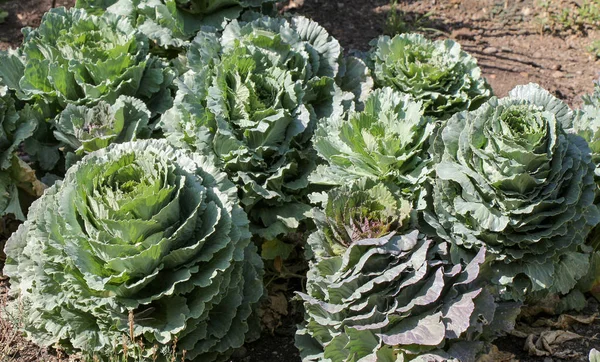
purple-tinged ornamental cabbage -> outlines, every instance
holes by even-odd
[[[450,243],[431,240],[415,229],[410,217],[410,204],[397,198],[396,192],[380,183],[362,180],[329,192],[323,210],[313,210],[318,230],[309,237],[309,244],[314,256],[307,274],[306,293],[298,293],[304,302],[305,318],[296,335],[296,343],[304,362],[314,361],[339,362],[364,360],[375,361],[474,361],[486,348],[485,340],[493,338],[503,330],[511,329],[519,309],[513,304],[496,305],[493,297],[479,280],[480,268],[485,258],[484,248],[468,263],[451,263],[450,258]],[[503,313],[501,321],[493,319],[497,313]]]

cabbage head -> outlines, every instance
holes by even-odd
[[[240,189],[240,200],[251,219],[255,232],[268,239],[298,228],[299,223],[310,209],[308,205],[308,175],[315,169],[317,157],[311,142],[315,127],[320,120],[353,105],[354,93],[341,91],[334,79],[341,74],[339,61],[341,50],[339,43],[315,22],[298,16],[289,20],[265,17],[246,23],[234,21],[225,28],[221,37],[209,32],[199,33],[188,52],[189,71],[182,76],[173,108],[164,114],[159,124],[168,140],[174,145],[215,157],[220,167]]]
[[[149,125],[150,113],[146,106],[141,100],[126,96],[120,96],[113,105],[103,101],[93,106],[76,106],[70,103],[57,118],[54,134],[56,138],[62,142],[67,152],[67,163],[70,164],[80,156],[104,148],[113,143],[122,143],[139,139],[149,138],[151,134],[151,129]]]
[[[172,345],[176,343],[179,359],[185,349],[187,360],[225,361],[233,348],[241,347],[247,337],[258,331],[252,312],[262,294],[262,262],[250,240],[247,216],[238,205],[235,186],[205,158],[175,149],[162,139],[118,144],[90,153],[68,171],[63,181],[52,186],[31,207],[27,220],[7,242],[5,250],[7,257],[4,273],[10,277],[11,293],[15,298],[8,306],[8,311],[22,322],[22,328],[28,338],[43,346],[58,344],[68,351],[79,350],[102,357],[123,355],[122,340],[133,339],[126,353],[142,353],[135,346],[143,343],[146,349],[138,358],[150,361],[155,350],[159,361],[169,361]]]
[[[599,212],[594,205],[594,166],[588,145],[583,138],[565,132],[573,126],[574,113],[562,102],[535,84],[513,88],[507,97],[500,99],[493,98],[476,111],[459,113],[452,117],[438,133],[433,145],[434,158],[437,162],[432,201],[434,213],[425,213],[426,221],[435,227],[440,237],[452,239],[456,260],[486,247],[491,261],[493,272],[492,282],[498,286],[502,297],[508,299],[536,298],[547,293],[567,294],[587,271],[589,263],[589,254],[581,249],[589,232],[600,220]]]
[[[480,283],[479,274],[485,255],[483,248],[470,263],[450,263],[450,245],[445,242],[436,242],[412,227],[409,217],[410,207],[402,209],[389,200],[393,192],[380,183],[360,183],[343,186],[329,193],[324,209],[314,211],[318,229],[308,240],[315,257],[307,274],[306,293],[298,293],[303,300],[306,313],[304,323],[298,328],[296,343],[304,362],[317,361],[336,362],[366,360],[373,361],[473,361],[486,345],[478,339],[491,338],[499,331],[494,323],[494,315],[501,310],[494,302],[494,298]],[[504,308],[507,327],[513,321],[519,308]],[[341,223],[347,230],[359,230],[354,233],[339,233]],[[365,214],[365,209],[370,206],[371,213]]]
[[[262,12],[269,15],[274,15],[276,0],[124,0],[78,0],[75,6],[99,13],[106,11],[121,16],[129,17],[139,30],[146,35],[159,47],[156,51],[174,50],[178,51],[189,45],[189,41],[204,27],[211,27],[217,30],[222,30],[231,20],[241,18],[247,11]]]
[[[491,88],[482,76],[480,69],[475,58],[461,50],[460,44],[450,40],[430,41],[420,34],[400,34],[391,39],[386,35],[372,41],[372,48],[369,55],[376,87],[388,86],[408,94],[422,102],[425,109],[425,114],[440,119],[447,119],[455,113],[465,110],[474,110],[487,100],[492,94]]]
[[[363,177],[395,184],[405,193],[414,195],[420,189],[420,185],[429,171],[429,157],[427,153],[428,140],[436,126],[434,120],[423,115],[424,111],[421,102],[416,102],[408,95],[403,94],[389,87],[385,87],[374,91],[366,97],[364,111],[351,110],[342,114],[335,114],[319,124],[314,137],[315,148],[319,154],[329,164],[320,166],[310,177],[312,183],[326,185],[338,185]]]
[[[170,87],[175,73],[159,59],[149,55],[149,40],[125,18],[109,14],[102,16],[89,15],[81,9],[54,8],[45,14],[39,27],[35,29],[26,28],[24,42],[17,52],[0,57],[3,66],[0,70],[0,75],[20,100],[45,102],[50,105],[55,115],[61,112],[68,104],[93,106],[102,100],[111,104],[121,95],[137,97],[146,103],[153,114],[162,112],[171,106],[172,100]]]

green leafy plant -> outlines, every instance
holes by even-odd
[[[269,14],[275,13],[275,0],[143,0],[78,0],[76,6],[99,12],[105,11],[130,18],[139,30],[153,40],[158,47],[157,51],[163,53],[171,51],[179,52],[187,46],[192,38],[204,27],[210,27],[221,30],[232,20],[241,18],[243,13],[254,12],[263,12]]]
[[[512,305],[503,305],[505,327],[494,323],[494,316],[498,308],[493,297],[478,281],[480,266],[486,257],[483,248],[469,264],[450,263],[450,245],[445,242],[435,242],[411,227],[410,207],[398,207],[399,203],[409,204],[394,197],[394,192],[379,183],[361,181],[355,184],[343,186],[329,193],[323,210],[314,210],[318,230],[310,236],[309,243],[314,257],[307,275],[307,293],[298,293],[304,302],[306,312],[305,321],[298,329],[296,342],[304,361],[322,361],[335,362],[365,360],[388,361],[408,360],[421,361],[474,361],[485,345],[478,339],[491,338],[503,328],[512,325],[519,309]]]
[[[372,48],[369,55],[376,87],[388,86],[405,93],[409,94],[417,100],[422,101],[427,115],[445,119],[462,110],[473,110],[486,101],[492,94],[491,89],[482,76],[476,60],[462,50],[459,44],[451,40],[439,41],[432,41],[419,34],[403,34],[393,37],[383,36],[371,42]]]
[[[0,70],[0,76],[18,99],[33,104],[38,121],[38,128],[35,135],[26,142],[25,150],[40,169],[64,174],[59,151],[60,144],[54,136],[52,123],[46,124],[47,120],[52,121],[69,106],[93,107],[102,102],[114,104],[120,96],[136,97],[146,104],[153,117],[172,106],[172,82],[176,73],[160,59],[149,54],[149,40],[131,25],[127,19],[109,14],[101,16],[88,15],[83,9],[54,8],[45,14],[38,29],[26,29],[23,45],[17,50],[0,56],[3,66]]]
[[[536,18],[542,27],[542,31],[548,30],[553,33],[568,31],[579,33],[585,33],[589,30],[596,29],[600,29],[600,0],[585,0],[577,3],[575,2],[569,3],[554,1],[538,1],[536,4],[540,11]]]
[[[388,87],[374,91],[366,98],[363,112],[351,110],[343,114],[336,114],[319,124],[314,141],[315,147],[321,157],[327,161],[328,165],[321,165],[310,177],[311,183],[327,185],[340,185],[364,177],[396,184],[407,194],[416,199],[422,182],[429,171],[429,158],[426,151],[427,142],[435,127],[434,119],[423,116],[424,110],[421,102],[416,102],[408,95],[403,94]]]
[[[149,55],[149,39],[133,27],[127,19],[109,14],[100,17],[88,14],[81,9],[54,8],[45,14],[38,29],[26,28],[24,42],[17,52],[8,53],[1,57],[3,66],[0,70],[0,74],[8,87],[14,90],[17,97],[22,100],[50,104],[51,116],[60,113],[68,104],[93,106],[102,100],[112,104],[122,95],[137,97],[146,103],[153,114],[160,113],[171,106],[172,100],[170,86],[175,75],[173,71],[157,58]]]
[[[11,214],[19,220],[25,220],[25,214],[21,205],[28,203],[22,197],[29,194],[29,198],[40,196],[43,191],[44,187],[37,179],[33,170],[17,156],[17,152],[21,143],[33,135],[37,127],[37,119],[32,116],[32,111],[30,106],[18,111],[16,102],[8,88],[0,83],[0,216]]]
[[[77,106],[69,104],[57,119],[54,134],[56,138],[62,142],[64,149],[67,154],[67,167],[86,154],[104,148],[113,143],[122,143],[150,137],[151,131],[149,124],[150,113],[144,103],[138,99],[126,96],[120,96],[113,105],[103,101],[94,106]]]
[[[594,56],[598,59],[599,57],[600,59],[600,41],[598,40],[594,40],[587,48],[587,50]]]
[[[262,293],[262,262],[250,240],[247,217],[238,204],[235,186],[206,158],[175,149],[162,139],[118,144],[92,153],[68,170],[64,180],[51,187],[32,206],[28,219],[8,241],[5,250],[7,258],[4,273],[10,277],[12,300],[8,306],[10,313],[23,317],[22,328],[29,339],[43,346],[58,345],[68,352],[78,349],[89,355],[110,356],[116,351],[126,359],[140,353],[135,344],[145,345],[144,360],[168,361],[172,353],[171,345],[176,344],[178,357],[205,361],[226,360],[232,349],[240,346],[259,330],[252,313]],[[124,335],[135,341],[134,346],[122,347]]]
[[[584,103],[581,109],[577,111],[573,126],[570,131],[580,136],[586,140],[590,148],[592,160],[595,166],[595,174],[596,191],[594,204],[600,209],[600,82],[597,82],[593,93],[582,97]],[[582,291],[589,292],[600,301],[600,227],[596,226],[587,236],[587,244],[593,248],[594,252],[591,256],[590,261],[590,268],[586,276],[579,282],[579,286]]]
[[[311,140],[314,130],[321,119],[352,105],[355,96],[351,89],[345,93],[335,82],[348,68],[340,64],[341,49],[339,43],[315,22],[299,16],[290,20],[264,17],[248,23],[233,22],[225,28],[221,37],[209,32],[199,33],[188,51],[189,71],[183,75],[173,108],[164,114],[159,125],[168,140],[178,147],[184,147],[216,158],[219,165],[240,189],[240,200],[253,225],[253,231],[268,240],[297,229],[309,210],[307,195],[309,191],[308,174],[316,168],[317,159]],[[341,81],[346,86],[354,83]]]
[[[582,249],[588,233],[600,220],[600,214],[594,203],[594,167],[588,146],[583,138],[565,132],[572,127],[575,116],[568,106],[537,85],[532,84],[514,88],[505,99],[492,99],[475,111],[456,114],[437,133],[432,149],[437,166],[431,201],[433,212],[425,212],[425,220],[433,226],[439,236],[452,242],[455,260],[463,259],[485,247],[491,260],[491,281],[499,287],[500,297],[508,299],[536,298],[549,293],[566,294],[574,287],[577,280],[586,274],[589,264],[589,253]]]
[[[414,32],[427,32],[439,34],[444,32],[433,27],[432,24],[431,18],[434,13],[433,11],[424,14],[412,13],[408,13],[401,10],[397,0],[391,0],[389,5],[390,9],[386,20],[384,34],[392,35]]]

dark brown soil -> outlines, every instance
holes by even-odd
[[[600,70],[600,62],[585,50],[592,40],[600,38],[600,31],[589,31],[586,35],[565,33],[556,35],[543,34],[536,20],[537,10],[535,0],[400,0],[398,8],[405,13],[407,28],[420,28],[432,36],[450,37],[460,42],[465,50],[477,57],[485,75],[498,96],[505,96],[515,85],[536,82],[574,106],[580,105],[580,96],[591,91]],[[308,16],[319,22],[334,36],[338,38],[345,49],[368,50],[370,41],[387,31],[386,20],[392,9],[388,0],[287,0],[284,4],[289,12]],[[293,341],[296,323],[303,318],[300,311],[290,311],[290,315],[285,318],[272,334],[263,333],[263,337],[236,352],[232,362],[301,361]],[[6,22],[0,24],[0,49],[18,46],[22,39],[20,27],[38,25],[41,17],[52,5],[52,0],[0,0],[0,8],[9,12]],[[37,350],[0,321],[0,362],[51,361],[57,360],[43,351]],[[600,320],[590,325],[574,325],[573,330],[583,338],[562,344],[561,349],[574,351],[573,355],[564,361],[587,361],[587,354],[591,348],[600,349]],[[560,360],[550,356],[532,357],[523,351],[525,339],[510,336],[497,340],[497,345],[508,357],[495,360],[549,362]],[[0,303],[5,295],[7,284],[0,271]],[[2,355],[8,339],[12,346],[13,355]],[[592,305],[586,310],[587,315],[598,312],[598,304]],[[57,0],[57,5],[72,5],[75,0]]]

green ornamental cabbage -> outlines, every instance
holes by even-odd
[[[438,235],[453,241],[455,258],[466,258],[485,246],[491,259],[493,274],[492,282],[499,286],[502,298],[521,299],[540,296],[548,292],[566,294],[587,271],[589,263],[589,254],[581,249],[589,232],[600,220],[600,214],[594,204],[594,166],[587,143],[581,137],[564,132],[572,127],[575,115],[565,104],[535,84],[514,88],[505,99],[493,98],[476,111],[459,113],[450,119],[438,133],[433,145],[434,160],[438,161],[432,199],[432,212],[425,213],[425,220],[434,226]]]
[[[582,137],[587,141],[592,153],[592,160],[596,167],[595,173],[596,177],[596,182],[598,187],[597,192],[597,197],[600,196],[600,80],[596,84],[594,93],[582,97],[584,103],[581,109],[577,111],[575,120],[570,131],[575,133]],[[597,200],[596,204],[600,204],[600,202]]]
[[[54,134],[56,138],[62,142],[67,153],[67,160],[69,164],[76,160],[80,156],[104,148],[113,143],[122,143],[151,137],[151,130],[149,123],[150,113],[144,103],[138,99],[126,96],[120,96],[113,105],[103,101],[93,106],[77,106],[69,104],[57,119]]]
[[[60,113],[68,104],[92,106],[104,100],[112,105],[120,95],[134,96],[145,102],[153,113],[161,113],[172,105],[172,99],[170,87],[175,73],[159,59],[149,55],[149,39],[136,29],[127,19],[109,14],[102,16],[89,15],[81,9],[54,8],[45,14],[38,29],[26,29],[24,42],[17,53],[11,53],[0,57],[3,66],[0,70],[0,75],[11,89],[15,90],[18,98],[24,100],[41,101],[51,105],[55,114]]]
[[[578,112],[573,124],[571,131],[582,137],[587,141],[591,151],[592,161],[595,166],[595,176],[596,188],[595,203],[596,207],[600,208],[600,80],[596,84],[594,93],[583,97],[584,104]],[[596,226],[587,236],[587,244],[593,248],[594,252],[590,258],[590,268],[586,276],[579,283],[579,289],[590,292],[600,301],[600,227]]]
[[[250,240],[247,217],[238,204],[235,186],[205,158],[175,149],[161,139],[112,145],[92,153],[68,170],[64,180],[51,187],[31,208],[28,219],[8,241],[5,250],[7,257],[4,273],[11,278],[11,292],[15,299],[8,306],[8,311],[21,321],[26,336],[36,343],[45,346],[57,344],[69,351],[80,350],[102,357],[125,353],[121,347],[124,335],[134,340],[127,350],[131,357],[140,342],[146,347],[141,357],[150,361],[155,351],[159,361],[169,361],[172,345],[176,343],[179,359],[185,350],[186,359],[204,361],[226,360],[232,349],[242,346],[246,338],[259,330],[252,313],[262,293],[262,262]]]
[[[7,87],[0,84],[0,217],[12,213],[18,220],[24,220],[25,216],[19,200],[19,185],[23,190],[23,176],[32,174],[30,169],[17,155],[17,151],[22,142],[31,137],[36,129],[37,125],[36,119],[28,116],[31,107],[26,107],[26,109],[19,112],[16,107],[16,103]],[[28,192],[38,197],[43,190],[39,184],[36,190],[32,189]]]
[[[493,337],[503,328],[510,328],[519,309],[508,305],[498,309],[493,296],[479,283],[478,276],[485,254],[484,249],[468,264],[450,262],[449,243],[435,242],[411,227],[409,215],[410,207],[402,209],[390,197],[393,193],[380,183],[360,181],[356,184],[343,186],[329,193],[324,211],[314,210],[318,230],[309,237],[309,244],[315,256],[307,276],[306,293],[299,293],[306,311],[305,322],[299,327],[296,337],[296,344],[304,361],[344,362],[349,361],[473,361],[486,345],[480,339]],[[497,312],[504,314],[504,326],[494,324],[494,317]],[[353,232],[339,232],[344,229]]]
[[[220,38],[209,32],[199,33],[188,52],[189,71],[182,76],[174,107],[164,114],[159,125],[170,142],[178,147],[185,147],[197,152],[216,157],[218,163],[240,189],[240,201],[250,217],[256,232],[268,239],[295,229],[310,209],[307,203],[308,175],[316,166],[316,153],[312,147],[311,139],[318,121],[352,105],[355,96],[351,89],[346,93],[336,85],[335,78],[348,68],[340,65],[341,47],[318,23],[298,16],[289,20],[264,17],[248,23],[234,21],[225,28]]]
[[[411,97],[387,87],[374,91],[366,97],[364,111],[351,110],[342,115],[337,114],[320,123],[314,138],[315,148],[321,157],[327,161],[328,165],[321,165],[310,177],[311,183],[327,185],[339,185],[363,177],[389,182],[398,185],[406,193],[415,194],[428,172],[429,157],[426,151],[428,140],[436,126],[434,120],[424,116],[422,102],[415,102]]]
[[[442,119],[447,119],[455,113],[465,110],[473,110],[486,101],[492,94],[491,89],[481,74],[481,70],[477,65],[476,59],[461,50],[460,44],[451,40],[437,41],[432,41],[419,34],[400,34],[391,39],[386,35],[372,41],[372,48],[369,55],[376,87],[390,86],[402,92],[409,94],[417,100],[422,100],[426,115]]]
[[[145,34],[161,48],[165,50],[172,48],[182,48],[188,45],[190,40],[204,27],[212,27],[218,30],[222,30],[228,22],[234,19],[239,19],[247,10],[274,14],[276,0],[78,0],[76,6],[100,13],[106,10],[117,15],[129,17],[140,31]]]

